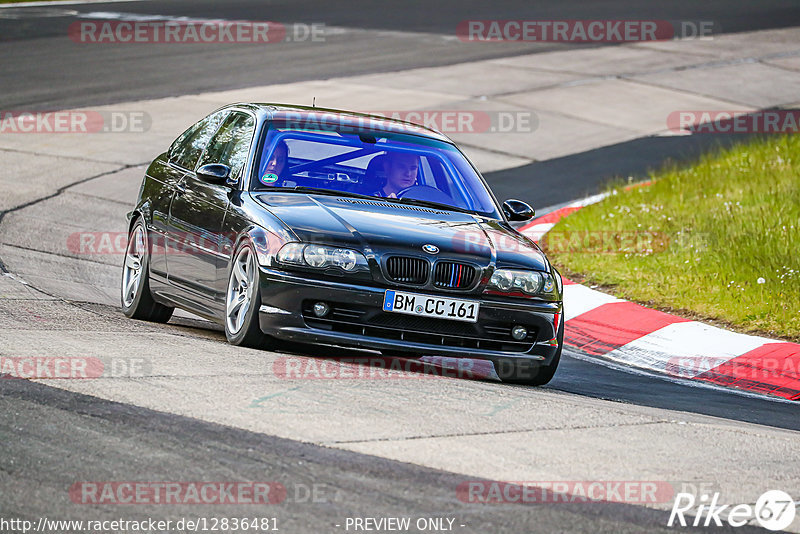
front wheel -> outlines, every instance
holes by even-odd
[[[121,302],[123,313],[130,318],[161,323],[166,323],[172,315],[174,308],[163,305],[154,300],[150,291],[149,278],[150,249],[143,219],[139,218],[134,225],[129,235],[125,256],[121,284]]]
[[[227,340],[234,345],[245,346],[255,348],[266,348],[272,340],[261,331],[258,318],[259,307],[261,303],[260,283],[260,277],[255,254],[251,244],[245,240],[237,249],[230,267],[228,288],[226,294],[225,331]]]

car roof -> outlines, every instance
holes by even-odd
[[[275,103],[250,103],[248,104],[237,104],[261,109],[266,112],[271,120],[304,121],[311,123],[323,121],[327,122],[334,121],[338,125],[350,128],[376,129],[387,128],[394,132],[405,133],[452,143],[451,139],[434,129],[409,122],[382,116],[343,110],[328,108],[300,106]]]

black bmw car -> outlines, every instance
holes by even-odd
[[[440,355],[490,360],[505,381],[541,385],[551,380],[560,359],[564,333],[561,277],[536,244],[515,230],[509,222],[529,220],[534,212],[526,203],[511,199],[499,205],[479,173],[453,142],[440,133],[408,123],[345,111],[266,104],[235,104],[216,111],[187,129],[147,169],[135,208],[130,214],[129,239],[123,270],[121,296],[123,312],[131,318],[167,322],[176,306],[224,325],[229,343],[267,348],[275,339],[366,348],[402,356]]]

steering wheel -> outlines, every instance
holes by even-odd
[[[399,198],[409,198],[417,200],[427,201],[439,203],[447,205],[453,205],[453,201],[451,197],[435,187],[424,185],[416,185],[399,192],[397,196]]]

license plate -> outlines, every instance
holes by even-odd
[[[480,302],[467,300],[422,295],[391,290],[386,290],[384,298],[383,311],[388,312],[402,313],[419,316],[440,318],[471,322],[477,322]]]

